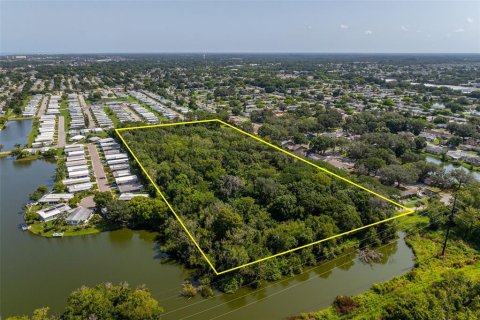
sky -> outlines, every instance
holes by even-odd
[[[254,0],[234,1],[228,0],[206,1],[124,0],[110,1],[60,0],[54,1],[0,0],[0,54],[65,53],[112,53],[227,52],[263,52],[268,53],[283,52],[334,53],[338,52],[367,53],[480,53],[480,0],[470,1],[417,1],[413,0],[353,1],[292,1]]]

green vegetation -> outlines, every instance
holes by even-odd
[[[24,84],[21,91],[16,91],[13,95],[11,99],[7,100],[5,107],[6,110],[12,110],[15,115],[21,115],[24,109],[30,100],[31,98],[30,92],[29,92],[32,86],[32,82],[28,79]]]
[[[215,123],[157,128],[144,130],[124,131],[122,135],[158,185],[217,269],[221,271],[306,244],[392,216],[395,212],[392,206],[360,189],[333,178],[313,167],[297,161],[292,157],[271,148],[232,129]],[[299,265],[316,263],[316,257],[330,252],[345,239],[337,239],[318,246],[307,248],[298,253],[284,256],[227,274],[218,286],[223,291],[232,292],[245,283],[277,279],[283,275],[291,275],[302,271]],[[153,224],[160,232],[161,249],[171,257],[190,267],[199,269],[200,274],[210,274],[211,270],[186,234],[169,213],[163,225]],[[377,239],[379,244],[393,238],[395,233],[392,223],[385,223],[355,235],[360,242],[366,236],[374,238],[376,234],[382,233],[383,237]],[[106,212],[115,212],[119,223],[127,224],[131,217],[126,216],[123,204],[118,204]]]
[[[163,310],[155,299],[151,297],[150,291],[144,287],[139,287],[135,289],[130,288],[125,282],[119,285],[113,285],[109,283],[105,283],[92,287],[81,287],[70,294],[67,300],[67,304],[60,316],[48,314],[49,308],[45,307],[35,310],[32,317],[26,316],[17,316],[6,318],[10,320],[41,320],[100,319],[111,320],[115,319],[122,320],[152,320],[159,319]]]
[[[34,201],[38,201],[41,197],[47,193],[48,193],[48,187],[44,185],[40,186],[39,186],[36,191],[29,195],[30,200]]]
[[[27,146],[31,148],[32,144],[34,141],[39,132],[39,127],[40,123],[39,122],[39,118],[34,118],[32,122],[32,126],[31,130],[27,139]]]
[[[70,113],[68,109],[68,103],[67,96],[63,96],[61,101],[60,108],[60,116],[61,114],[64,118],[64,126],[65,132],[68,132],[70,125],[71,118]]]
[[[403,276],[395,278],[385,283],[376,284],[367,292],[356,297],[337,297],[332,307],[315,313],[302,314],[298,319],[389,319],[393,320],[414,319],[478,319],[480,315],[480,191],[478,183],[462,190],[459,194],[460,204],[454,219],[453,229],[454,233],[448,244],[445,257],[440,255],[445,236],[445,231],[449,209],[437,202],[432,203],[421,215],[414,216],[405,220],[403,227],[417,226],[421,230],[407,237],[407,242],[412,248],[416,256],[417,263],[412,271]]]
[[[64,219],[60,218],[51,221],[45,222],[34,222],[28,225],[31,227],[29,231],[37,235],[45,237],[52,237],[54,233],[63,233],[63,236],[79,236],[98,233],[111,230],[113,229],[112,226],[102,223],[101,218],[93,216],[90,220],[93,220],[86,225],[74,226],[67,224]],[[26,219],[29,217],[28,215]]]

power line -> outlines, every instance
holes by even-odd
[[[315,260],[315,263],[319,262],[322,258],[328,258],[331,256],[335,256],[335,252],[332,252],[318,256]],[[159,300],[161,302],[171,300],[172,298],[183,299],[181,296],[180,298],[178,294],[174,294],[176,295],[169,296]],[[375,235],[370,235],[364,240],[371,239],[374,237],[377,237],[382,234],[386,232],[391,231],[387,229],[380,232]],[[256,280],[253,281],[245,284],[239,287],[238,288],[238,289],[242,288],[247,287],[258,281]],[[293,267],[297,267],[306,265],[309,262],[305,262],[296,265]],[[220,279],[210,282],[210,285],[217,283],[221,281],[221,279]],[[173,288],[165,291],[163,292],[175,291],[173,290],[178,290],[178,288]],[[380,237],[376,240],[380,240],[388,238],[386,237]],[[356,245],[345,248],[345,250],[356,247],[354,246]],[[339,258],[345,255],[347,255],[351,253],[346,253],[341,255],[340,254]],[[370,243],[365,246],[371,245],[376,243],[374,242],[370,242]],[[334,261],[335,259],[331,260],[324,262],[327,263],[331,261]],[[315,265],[314,268],[318,267],[320,265]],[[203,301],[207,301],[210,299],[205,299],[207,300],[203,300]],[[202,301],[198,302],[195,303],[201,303]]]
[[[326,254],[318,256],[315,261],[316,264],[323,258],[328,258],[335,255],[334,251]],[[185,299],[176,294],[175,295],[169,296],[164,299],[160,299],[159,301],[162,302],[170,300],[174,298],[179,299]],[[329,263],[336,260],[341,258],[351,253],[352,252],[347,252],[342,254],[336,258],[331,260],[325,261],[325,263]],[[377,237],[382,234],[390,230],[387,229],[380,232],[375,235],[370,235],[365,239],[372,239],[373,237]],[[256,280],[245,284],[237,288],[240,289],[251,285],[258,281]],[[374,241],[367,244],[363,247],[358,249],[360,250],[368,246],[377,243]],[[208,301],[212,299],[206,299],[201,301],[191,304],[194,305]],[[298,267],[306,265],[309,262],[305,262],[296,265],[293,267]],[[212,281],[209,285],[217,283],[221,281],[219,278],[218,280]],[[345,250],[355,248],[356,245],[345,248]],[[382,240],[389,237],[384,237],[376,238],[376,240]],[[317,265],[313,266],[312,269],[319,267],[318,263]],[[172,289],[164,292],[166,292],[175,290],[179,290],[177,289]],[[181,307],[182,309],[191,306],[185,306]],[[273,282],[274,284],[283,279]],[[171,312],[164,313],[164,315],[172,312],[174,311],[169,311]],[[300,273],[294,276],[302,274]]]
[[[182,319],[186,319],[194,315],[198,315],[199,314],[213,309],[231,302],[245,297],[265,289],[282,282],[288,281],[292,278],[309,272],[317,268],[322,265],[317,265],[304,271],[292,277],[284,278],[280,280],[274,282],[266,286],[240,296],[225,303],[220,304],[206,309],[184,318]],[[209,301],[214,298],[201,301],[185,306],[175,309],[163,314],[166,315],[200,304],[204,302]],[[334,259],[325,262],[324,264],[331,263],[344,257],[352,253],[348,252],[348,253],[343,254]],[[424,227],[412,228],[408,231],[413,231],[417,230],[418,231],[426,228],[438,220],[437,218],[435,221],[432,221]],[[375,244],[375,242],[372,242],[359,249],[360,250],[367,248],[371,244]],[[379,247],[383,247],[397,241],[395,240]],[[325,271],[328,272],[334,269],[339,266],[337,266]],[[440,216],[443,214],[439,214],[435,218]],[[384,239],[388,237],[383,237],[379,239]],[[350,263],[350,261],[347,262]]]
[[[221,314],[212,318],[210,318],[210,320],[217,319],[226,315],[234,312],[254,304],[267,299],[271,297],[286,291],[292,288],[300,285],[315,278],[318,278],[319,276],[345,264],[349,262],[345,262],[345,263],[335,267],[329,270],[327,270],[315,276],[304,281],[290,286],[282,290],[266,296],[258,300],[256,300],[246,305],[240,307]],[[438,220],[438,218],[436,221],[432,221],[428,224],[425,226],[421,228],[417,228],[416,232],[425,229]],[[434,258],[434,256],[431,257],[426,259],[421,262],[424,262],[430,260]],[[193,315],[196,315],[208,310],[207,308],[206,310],[199,312]],[[181,319],[181,320],[189,318],[190,316],[182,318]],[[225,303],[218,305],[218,306],[226,304],[227,303]],[[386,246],[389,244],[386,244],[380,247]],[[437,217],[441,215],[443,214],[438,214]],[[421,285],[416,285],[419,286]],[[227,302],[228,303],[231,301]]]

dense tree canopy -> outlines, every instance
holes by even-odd
[[[366,192],[333,178],[313,167],[300,162],[257,141],[228,128],[215,123],[208,124],[168,127],[144,130],[128,131],[122,134],[151,176],[156,182],[201,247],[218,270],[224,270],[299,246],[391,216],[394,211],[392,207],[372,197]],[[175,220],[156,221],[165,224],[162,228],[163,248],[166,253],[190,266],[200,266],[208,269],[192,243]],[[315,260],[314,256],[335,243],[331,242],[322,246],[303,250],[300,255],[281,258],[271,262],[281,275],[293,272],[287,261],[299,259],[304,263]],[[227,291],[240,285],[247,274],[243,279],[232,275],[223,288]],[[254,277],[268,278],[272,275],[259,273]],[[131,213],[137,206],[129,203]],[[137,210],[149,215],[151,210]],[[244,270],[239,272],[247,273],[252,271]]]
[[[69,295],[65,309],[60,316],[49,316],[48,313],[49,308],[43,308],[35,310],[32,317],[25,316],[11,317],[10,320],[65,320],[88,319],[117,320],[152,320],[159,319],[163,309],[159,306],[158,301],[151,297],[150,291],[143,287],[132,289],[125,283],[118,285],[114,285],[107,283],[91,287],[84,286],[76,290]]]

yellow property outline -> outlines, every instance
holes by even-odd
[[[115,129],[114,130],[140,167],[142,171],[153,185],[188,235],[216,275],[220,275],[252,265],[276,257],[296,251],[337,238],[389,221],[414,213],[413,209],[406,207],[350,180],[336,174],[305,159],[270,143],[254,135],[240,129],[219,119],[211,119],[209,120],[201,120],[151,125],[128,127]],[[130,147],[119,132],[124,131],[160,127],[164,127],[182,125],[204,123],[211,123],[216,122],[229,127],[235,130],[299,160],[341,180],[353,185],[401,208],[407,211],[405,212],[383,220],[376,222],[354,229],[292,249],[265,257],[248,263],[219,272],[210,261],[195,239],[166,198],[160,189],[147,172]]]

